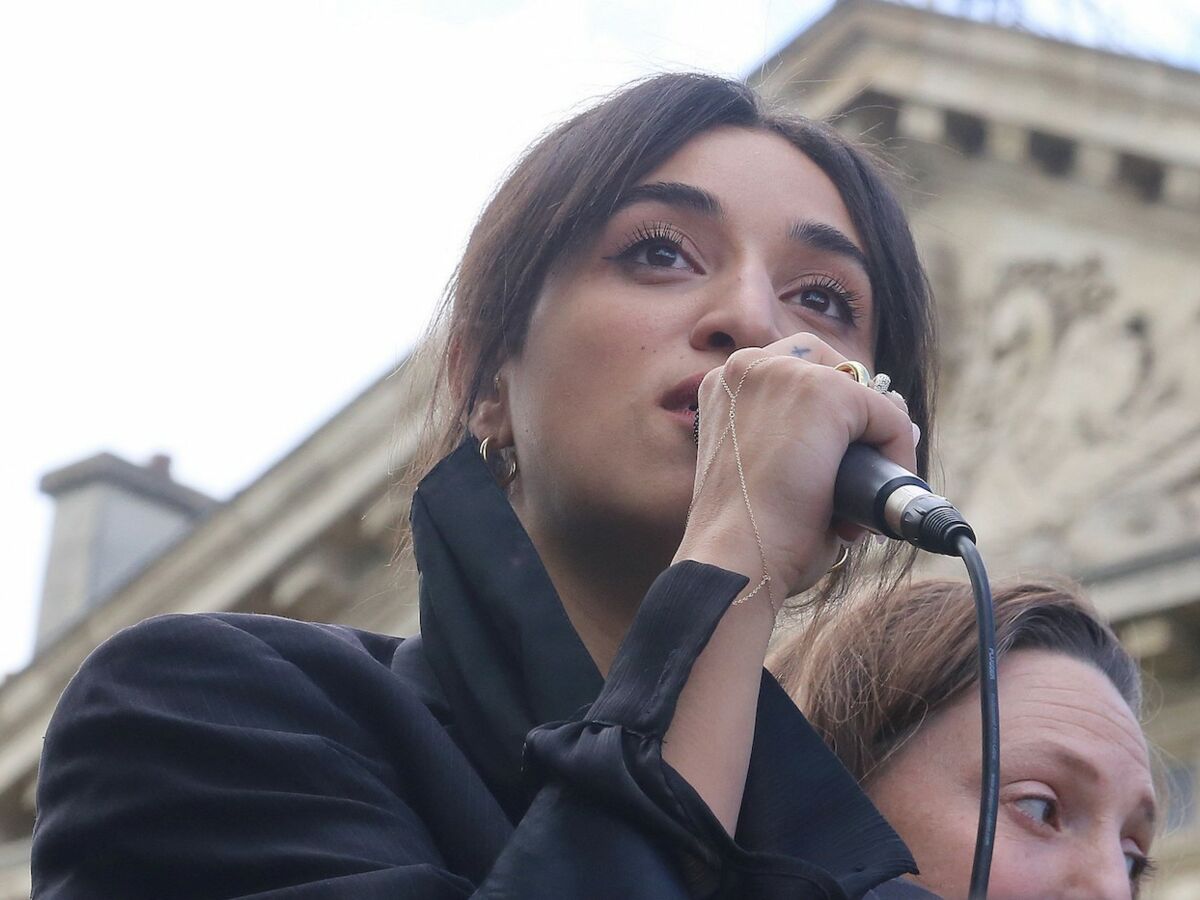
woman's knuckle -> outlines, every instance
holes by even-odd
[[[835,407],[841,405],[839,390],[841,386],[837,381],[829,378],[831,371],[826,366],[808,365],[795,368],[790,390],[798,397],[810,404],[816,403],[823,410],[827,405]]]
[[[727,359],[724,366],[725,370],[731,373],[740,374],[758,359],[764,355],[764,351],[760,348],[754,347],[746,347],[734,351]]]
[[[723,368],[716,368],[708,372],[703,378],[700,384],[698,392],[699,399],[703,401],[709,398],[718,390],[718,386],[724,370]]]

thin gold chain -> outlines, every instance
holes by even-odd
[[[743,604],[765,588],[768,601],[774,614],[779,612],[771,592],[771,579],[768,573],[765,551],[755,516],[751,505],[740,453],[740,446],[736,430],[736,401],[751,371],[761,364],[776,360],[780,357],[761,357],[749,365],[740,377],[735,390],[731,390],[722,371],[720,384],[727,394],[730,401],[727,424],[720,437],[716,446],[706,462],[688,514],[688,523],[691,519],[692,509],[707,480],[710,469],[727,436],[731,439],[735,462],[745,506],[750,520],[760,556],[762,576],[758,585],[746,595],[734,601],[732,605]]]

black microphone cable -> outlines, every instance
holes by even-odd
[[[969,891],[969,900],[986,900],[998,813],[1000,748],[996,642],[993,603],[987,572],[976,546],[975,534],[961,513],[946,499],[933,493],[924,481],[865,445],[852,443],[842,461],[835,486],[834,507],[839,517],[898,540],[903,540],[929,552],[960,557],[964,562],[973,590],[977,619],[982,738],[980,811]]]
[[[979,819],[969,892],[969,900],[985,900],[987,891],[997,821],[1000,766],[999,721],[995,626],[991,590],[984,564],[972,538],[962,533],[957,539],[955,547],[966,568],[971,582],[975,600],[978,636],[979,674],[982,733],[982,778]]]

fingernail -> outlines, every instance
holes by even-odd
[[[880,534],[874,534],[875,543],[878,545],[883,545],[887,543],[889,539],[886,535]]]
[[[920,442],[922,434],[920,426],[915,423],[912,424],[913,445],[915,449]]]

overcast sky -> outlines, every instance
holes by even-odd
[[[53,509],[36,487],[40,473],[106,449],[139,463],[157,452],[169,453],[178,480],[223,500],[244,486],[399,359],[420,332],[482,204],[516,154],[552,122],[619,84],[650,72],[684,68],[743,75],[826,8],[830,0],[588,0],[193,0],[40,0],[0,4],[0,224],[0,381],[5,412],[0,492],[4,581],[0,611],[0,675],[23,666],[29,655]],[[1200,17],[1186,0],[1026,0],[1035,21],[1052,31],[1105,41],[1195,66],[1200,59]],[[982,8],[991,3],[937,0],[941,9]],[[1091,6],[1109,10],[1099,29],[1084,14]]]

